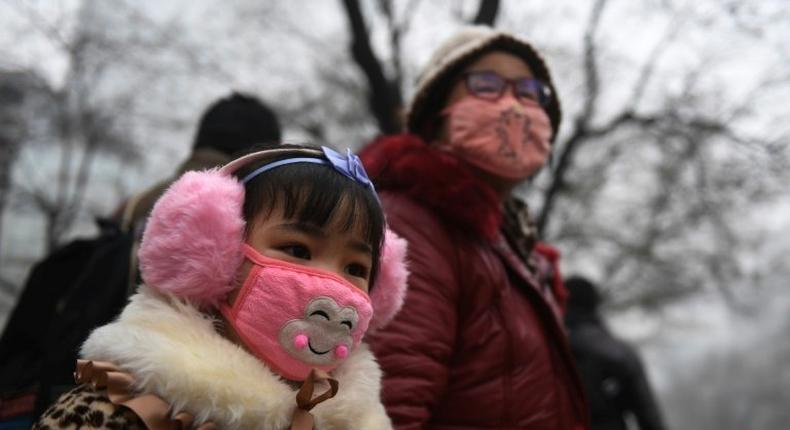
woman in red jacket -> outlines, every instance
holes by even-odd
[[[384,372],[383,400],[397,429],[587,429],[586,406],[561,324],[565,295],[557,268],[558,252],[538,242],[525,205],[510,194],[516,185],[535,174],[547,161],[561,118],[559,103],[547,66],[529,43],[513,35],[484,28],[467,28],[438,48],[420,79],[407,117],[409,134],[381,138],[362,150],[362,159],[377,185],[391,228],[408,240],[411,275],[403,312],[371,341]]]

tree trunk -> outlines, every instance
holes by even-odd
[[[398,116],[402,106],[402,100],[400,89],[385,76],[383,68],[370,45],[369,37],[358,0],[342,0],[349,20],[349,24],[352,36],[351,51],[354,60],[362,70],[367,79],[369,86],[369,93],[368,100],[370,108],[381,132],[385,134],[399,133],[403,129]]]
[[[477,14],[472,21],[473,24],[482,25],[493,27],[495,23],[498,13],[500,4],[500,0],[481,0]]]

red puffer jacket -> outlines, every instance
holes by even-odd
[[[561,324],[562,288],[556,269],[557,253],[544,245],[535,246],[532,257],[543,270],[531,272],[500,233],[501,215],[499,198],[491,189],[476,179],[460,161],[423,143],[416,136],[404,135],[382,138],[361,151],[362,161],[378,187],[390,227],[409,242],[410,283],[404,307],[391,324],[369,339],[384,371],[383,400],[397,429],[518,429],[575,430],[588,428],[586,406]]]

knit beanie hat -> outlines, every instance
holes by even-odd
[[[552,141],[555,137],[561,121],[561,109],[550,73],[542,57],[527,41],[512,34],[482,26],[472,26],[464,29],[443,43],[434,53],[417,80],[416,92],[407,111],[407,130],[429,139],[433,120],[443,108],[447,97],[455,82],[455,78],[471,63],[485,53],[497,50],[510,53],[520,58],[530,67],[536,78],[547,84],[550,89],[550,98],[545,108],[552,126]]]
[[[281,130],[279,122],[274,112],[257,98],[252,96],[239,93],[232,93],[231,95],[217,101],[207,108],[201,118],[193,147],[194,149],[209,148],[221,152],[230,157],[249,150],[252,146],[267,147],[279,145],[281,138]]]
[[[564,285],[569,293],[568,307],[580,311],[595,311],[601,302],[601,298],[594,284],[586,279],[578,276],[574,276],[564,280]]]

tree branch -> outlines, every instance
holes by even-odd
[[[400,89],[395,87],[386,77],[382,66],[375,54],[370,44],[369,37],[364,21],[358,0],[342,0],[347,14],[352,37],[351,51],[352,57],[362,70],[366,77],[369,85],[369,105],[381,132],[387,134],[401,132],[401,125],[397,115],[402,105]]]
[[[420,0],[411,0],[406,6],[403,18],[400,24],[400,29],[402,33],[406,33],[409,29],[414,15],[419,6]]]
[[[596,60],[597,50],[595,39],[601,16],[606,5],[606,0],[597,0],[591,12],[589,23],[584,38],[584,58],[585,80],[585,101],[583,110],[580,117],[582,120],[581,126],[585,127],[590,123],[594,115],[599,95],[600,82]]]
[[[494,26],[498,13],[500,4],[500,0],[481,0],[479,6],[477,14],[471,22],[478,25],[485,25],[490,27]]]
[[[10,5],[17,9],[18,12],[26,16],[28,21],[31,25],[42,33],[52,42],[65,51],[69,51],[72,45],[69,40],[65,37],[59,29],[54,26],[49,24],[43,15],[37,11],[27,2],[11,2]]]
[[[606,0],[597,0],[592,9],[584,39],[584,51],[585,87],[586,94],[583,109],[574,121],[574,130],[571,136],[562,147],[551,182],[545,193],[544,203],[538,218],[537,227],[542,234],[547,230],[549,217],[553,209],[557,195],[565,186],[567,172],[573,163],[573,157],[580,144],[589,139],[588,129],[594,115],[599,94],[599,79],[596,61],[596,47],[594,39],[600,22],[600,18],[606,5]]]
[[[666,33],[649,54],[648,59],[641,69],[638,77],[633,89],[630,104],[630,110],[636,110],[653,75],[656,65],[667,48],[669,47],[680,32],[677,29],[677,24],[669,27]]]
[[[402,88],[402,73],[401,50],[401,45],[402,27],[397,21],[392,8],[391,0],[380,0],[379,4],[387,20],[390,33],[390,43],[392,51],[392,55],[393,71],[394,75],[392,81],[392,85],[397,88]]]

